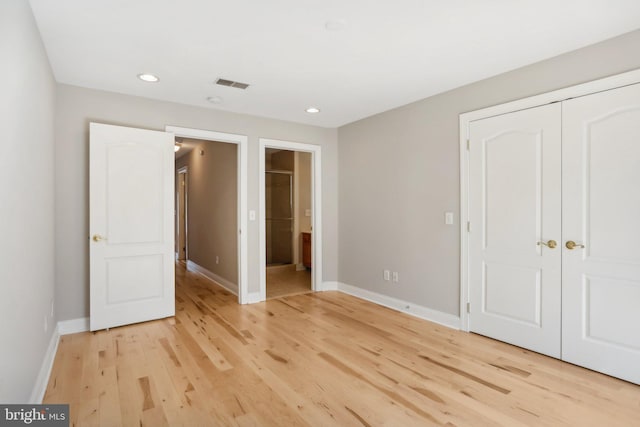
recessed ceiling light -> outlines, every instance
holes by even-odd
[[[158,82],[160,78],[155,75],[148,73],[143,73],[136,76],[141,80],[142,80],[146,82]]]
[[[346,28],[347,24],[345,20],[339,19],[335,20],[330,20],[325,23],[325,29],[328,31],[340,31]]]
[[[305,112],[313,114],[321,112],[319,111],[321,110],[315,107],[310,107],[305,110]]]
[[[222,97],[218,96],[211,96],[213,97],[208,97],[207,100],[208,101],[213,104],[220,104],[224,101]]]

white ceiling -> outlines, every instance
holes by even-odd
[[[30,0],[57,82],[224,110],[334,128],[426,97],[640,28],[640,0],[228,0]],[[213,84],[218,77],[252,84],[246,91]],[[160,83],[144,83],[135,77],[144,71],[159,75]],[[330,31],[325,28],[328,22],[343,24],[343,29]],[[221,96],[223,103],[216,105],[207,102],[206,97]],[[320,108],[322,113],[311,115],[304,111],[309,105]]]

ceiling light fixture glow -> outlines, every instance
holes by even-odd
[[[182,144],[176,142],[174,146],[174,152],[176,152],[180,150]]]
[[[223,102],[223,98],[219,96],[213,96],[207,98],[207,101],[213,104],[220,104]]]
[[[334,20],[330,20],[325,23],[325,29],[328,31],[340,31],[345,29],[347,25],[346,21],[342,19],[338,19]]]
[[[159,81],[160,79],[156,75],[148,73],[143,73],[136,76],[141,80],[147,82],[152,82],[154,83]]]
[[[315,107],[310,107],[305,110],[308,113],[313,114],[321,112],[319,111],[321,110]]]

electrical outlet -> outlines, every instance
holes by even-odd
[[[399,273],[397,272],[393,272],[392,275],[392,281],[397,283],[398,281],[399,283]]]
[[[219,264],[219,256],[216,256],[215,259],[215,263],[218,264]]]
[[[385,270],[387,269],[383,270],[383,277],[385,281],[389,281],[390,279],[390,270]]]

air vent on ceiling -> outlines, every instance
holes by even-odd
[[[249,85],[249,84],[233,81],[221,78],[217,79],[216,84],[224,86],[232,87],[236,88],[243,89],[243,90],[250,86]]]

